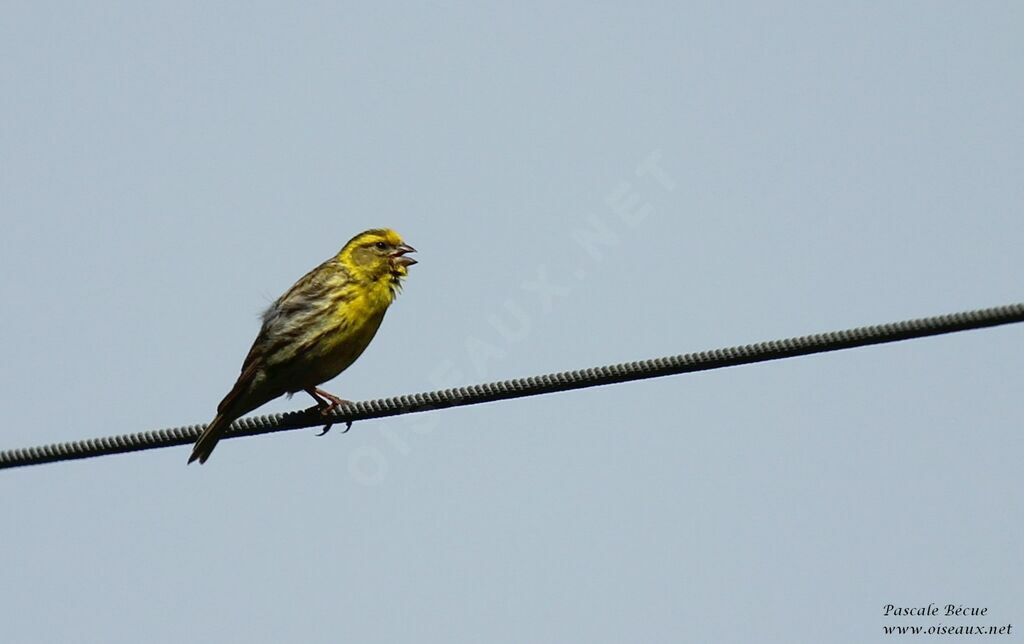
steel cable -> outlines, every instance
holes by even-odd
[[[224,438],[234,438],[323,425],[327,422],[337,424],[536,395],[754,363],[1015,323],[1024,321],[1024,302],[1010,305],[797,337],[700,352],[502,381],[367,401],[354,402],[325,417],[316,412],[302,411],[245,417],[232,424]],[[196,440],[205,425],[195,424],[145,432],[0,451],[0,469],[189,444]]]

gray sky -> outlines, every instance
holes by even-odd
[[[405,289],[364,358],[326,388],[356,400],[683,352],[1020,301],[1024,136],[1024,8],[1018,3],[687,4],[538,4],[470,9],[448,2],[378,8],[342,4],[78,3],[5,2],[0,10],[0,273],[4,449],[207,421],[235,378],[265,305],[359,230],[391,225],[421,252]],[[1024,625],[1021,394],[1024,328],[1015,326],[760,365],[359,424],[317,439],[312,430],[224,442],[205,467],[186,467],[187,447],[3,472],[0,570],[5,642],[540,641],[884,642],[883,625]],[[922,606],[931,602],[988,606],[986,618],[884,619],[882,605]],[[299,398],[269,403],[267,413],[309,405]]]

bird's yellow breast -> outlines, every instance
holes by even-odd
[[[310,376],[318,380],[317,384],[333,378],[349,367],[362,353],[373,339],[393,298],[385,283],[380,286],[374,285],[367,288],[353,289],[351,300],[339,302],[331,313],[330,329],[312,350],[316,355],[310,365],[315,365]]]

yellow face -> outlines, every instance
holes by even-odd
[[[373,279],[379,279],[386,276],[401,278],[408,274],[408,267],[418,262],[406,255],[416,250],[404,242],[396,232],[390,229],[372,229],[357,235],[348,242],[339,254],[341,261],[347,266]]]

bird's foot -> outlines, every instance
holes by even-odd
[[[344,405],[350,404],[352,402],[336,396],[318,388],[311,388],[306,390],[318,403],[307,411],[311,412],[315,410],[319,411],[321,416],[326,416]],[[322,436],[328,433],[332,428],[334,423],[328,423],[323,428],[316,436]],[[341,433],[346,433],[351,429],[352,421],[346,421],[346,429]]]
[[[330,424],[325,425],[321,432],[318,433],[317,436],[323,436],[330,431],[333,426],[333,423],[328,423]],[[353,421],[346,421],[346,428],[340,433],[344,434],[348,432],[352,427]]]

